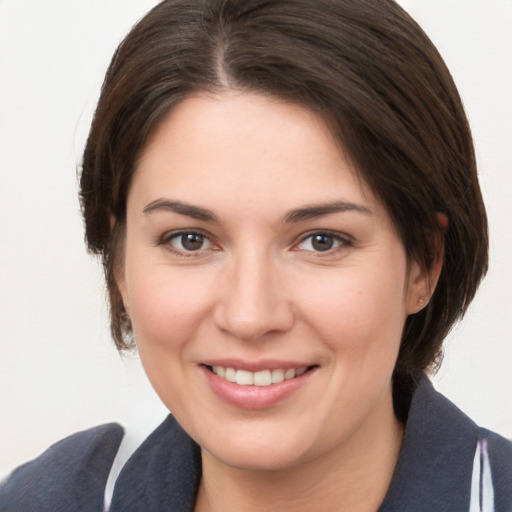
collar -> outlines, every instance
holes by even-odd
[[[469,510],[473,461],[478,435],[478,426],[442,395],[435,391],[430,381],[424,376],[414,393],[408,417],[403,444],[390,488],[378,512],[387,512],[413,510],[417,512],[461,511]]]
[[[435,391],[429,380],[425,377],[414,392],[408,417],[402,450],[390,487],[379,512],[415,511],[420,512],[463,511],[469,510],[473,461],[478,435],[478,427],[448,400]],[[122,470],[115,487],[110,512],[137,512],[141,510],[171,510],[177,512],[193,512],[201,474],[201,461],[200,448],[183,430],[173,417],[169,416],[146,440],[133,455]]]

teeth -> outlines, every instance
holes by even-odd
[[[293,369],[287,369],[284,374],[284,378],[285,380],[289,380],[295,377],[295,370]]]
[[[268,386],[272,384],[272,376],[270,371],[268,370],[264,371],[254,372],[253,383],[254,385],[259,386]]]
[[[285,376],[285,371],[281,369],[274,369],[276,370],[272,370],[271,376],[272,382],[273,384],[282,382],[284,380]]]
[[[253,385],[253,373],[248,371],[242,370],[237,370],[236,373],[236,383],[240,385]]]
[[[236,371],[232,368],[226,368],[225,370],[225,374],[224,378],[230,382],[236,382]]]
[[[215,373],[221,377],[225,378],[225,368],[220,366],[216,366],[212,368],[214,372]]]
[[[256,372],[252,372],[244,370],[236,370],[230,367],[224,367],[215,365],[212,368],[213,373],[227,381],[243,385],[268,386],[272,384],[276,384],[285,380],[289,380],[302,375],[307,371],[307,366],[299,369],[281,369],[265,370]]]

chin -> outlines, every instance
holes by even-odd
[[[222,435],[213,440],[209,435],[209,439],[198,439],[199,443],[206,453],[218,461],[228,466],[242,470],[261,471],[277,471],[293,467],[299,464],[307,458],[307,453],[312,444],[304,435],[296,436],[288,429],[284,432],[271,432],[261,429],[251,429],[251,432],[240,432],[236,435],[228,431],[224,431]],[[295,428],[295,433],[299,433],[300,429]]]
[[[257,447],[252,448],[234,446],[227,449],[219,450],[209,454],[225,465],[241,470],[252,471],[278,471],[291,468],[299,464],[298,453],[285,450],[276,449],[267,445],[265,448]]]

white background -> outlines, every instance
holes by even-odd
[[[100,265],[85,252],[77,194],[76,169],[107,64],[117,44],[132,25],[155,1],[141,0],[0,0],[0,477],[25,460],[33,458],[53,442],[73,432],[102,422],[118,421],[126,425],[133,445],[158,424],[166,413],[146,381],[136,358],[119,358],[110,340]],[[400,3],[417,19],[445,57],[463,97],[475,137],[483,191],[487,204],[491,230],[491,269],[465,320],[448,339],[446,360],[435,381],[437,387],[479,423],[512,438],[512,225],[512,0],[404,0]]]

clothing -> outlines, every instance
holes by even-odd
[[[403,445],[392,482],[379,512],[512,512],[512,443],[496,434],[478,427],[449,401],[434,390],[430,382],[425,378],[414,392],[408,417]],[[0,490],[0,512],[99,512],[103,510],[104,491],[109,472],[123,435],[122,428],[114,423],[76,434],[56,444],[37,459],[17,469]],[[144,442],[126,463],[117,480],[111,505],[110,512],[156,512],[161,511],[184,512],[193,510],[201,473],[200,449],[170,415]]]

